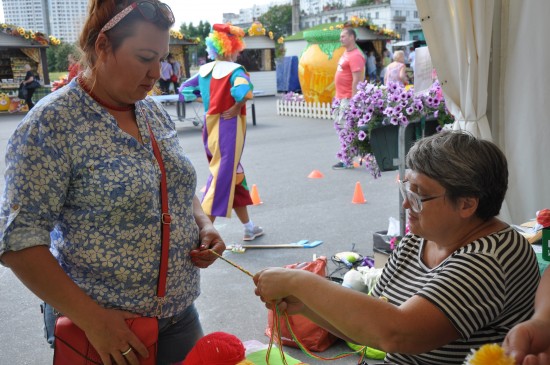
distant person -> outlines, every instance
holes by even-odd
[[[380,80],[383,85],[385,82],[385,74],[387,70],[387,66],[392,62],[391,55],[390,51],[386,49],[385,48],[382,54],[382,60],[381,64],[382,68],[380,74]]]
[[[25,64],[24,68],[26,73],[24,80],[21,84],[25,88],[26,92],[25,98],[25,102],[27,105],[30,111],[35,105],[32,100],[33,95],[36,89],[40,84],[36,79],[36,75],[32,72],[31,66],[29,64]]]
[[[356,43],[356,33],[354,29],[350,27],[344,27],[340,34],[340,43],[346,49],[340,58],[338,64],[334,79],[336,93],[334,102],[338,105],[335,110],[334,114],[335,120],[335,127],[338,132],[342,128],[345,122],[344,117],[344,111],[348,108],[350,99],[357,93],[357,87],[359,83],[365,79],[365,58],[363,54],[359,49]],[[353,168],[353,165],[346,165],[342,160],[331,167],[334,169],[348,169]]]
[[[174,93],[177,94],[179,89],[182,73],[182,69],[181,64],[177,61],[173,55],[169,55],[168,57],[168,61],[171,65],[172,67],[173,73],[171,77],[171,81],[173,85],[174,89]]]
[[[172,81],[171,79],[173,74],[173,70],[172,66],[168,61],[166,58],[161,61],[160,66],[160,77],[159,81],[160,89],[162,94],[165,95],[169,94],[169,90],[170,84]]]
[[[201,96],[206,116],[203,131],[203,139],[210,172],[202,202],[203,209],[213,222],[218,217],[230,217],[233,209],[244,228],[243,241],[250,241],[264,234],[262,227],[255,225],[249,216],[247,206],[253,204],[249,191],[243,167],[240,162],[246,137],[246,102],[253,98],[253,86],[244,67],[235,62],[240,53],[245,47],[243,39],[245,33],[241,28],[224,24],[214,24],[211,32],[206,39],[206,46],[209,58],[215,60],[202,66],[197,74],[182,84],[181,91],[186,101],[194,101]]]
[[[389,82],[393,82],[398,84],[404,86],[408,84],[408,78],[406,74],[405,58],[403,50],[399,50],[394,53],[394,61],[388,65],[386,70],[384,84],[388,85]]]
[[[73,54],[68,54],[67,58],[68,62],[68,73],[67,82],[69,82],[74,78],[80,73],[80,64],[79,62]]]
[[[367,71],[369,82],[372,83],[376,82],[378,78],[377,77],[377,71],[376,58],[374,54],[374,51],[370,51],[368,52],[367,63]]]

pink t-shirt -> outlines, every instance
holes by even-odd
[[[344,52],[339,61],[335,77],[336,99],[352,98],[352,83],[353,79],[352,72],[364,72],[365,66],[365,59],[363,54],[357,47],[353,50]]]

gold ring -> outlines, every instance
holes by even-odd
[[[129,349],[121,353],[123,355],[121,356],[125,356],[129,354],[133,349],[131,346]]]

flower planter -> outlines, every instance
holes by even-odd
[[[399,141],[399,128],[406,125],[404,140],[404,152],[407,153],[415,140],[435,133],[444,125],[453,122],[453,118],[447,111],[439,83],[435,82],[427,93],[419,95],[414,94],[414,89],[408,89],[391,82],[386,86],[379,86],[365,82],[361,82],[358,87],[358,91],[351,100],[348,108],[344,110],[345,123],[337,128],[341,146],[337,156],[340,160],[350,163],[357,157],[361,157],[366,167],[375,178],[379,176],[381,171],[397,170],[402,162],[398,160]],[[333,108],[340,107],[335,102]]]
[[[399,126],[388,125],[379,127],[372,129],[370,142],[372,151],[379,165],[381,171],[388,171],[397,170],[399,167],[394,165],[394,160],[398,159],[398,140]],[[417,139],[422,138],[422,130],[424,130],[424,136],[430,136],[436,133],[439,125],[436,119],[430,118],[422,122],[417,122],[409,124],[405,130],[405,155]]]
[[[398,159],[398,140],[399,126],[390,125],[388,126],[383,126],[372,129],[370,140],[371,148],[381,171],[389,171],[398,169],[398,165],[394,165],[394,160]],[[406,154],[414,142],[414,128],[408,126],[405,130],[405,152]]]

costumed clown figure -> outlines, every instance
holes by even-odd
[[[243,39],[245,33],[241,28],[227,24],[214,24],[212,31],[205,41],[209,57],[215,61],[202,65],[198,73],[180,86],[180,97],[187,101],[202,100],[205,111],[205,121],[203,131],[203,141],[209,165],[210,174],[201,204],[204,211],[214,223],[216,217],[231,217],[232,208],[244,226],[244,240],[249,241],[264,234],[263,229],[253,223],[248,214],[247,206],[253,204],[246,182],[244,171],[240,161],[244,146],[246,133],[246,101],[253,98],[253,88],[249,75],[243,67],[235,62],[239,54],[245,47]]]

